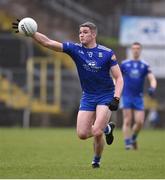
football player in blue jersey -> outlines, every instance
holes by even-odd
[[[112,122],[110,124],[109,121],[111,115],[111,111],[116,111],[118,108],[120,97],[122,91],[123,85],[123,80],[119,65],[118,64],[114,52],[110,49],[96,43],[97,29],[96,24],[89,22],[80,25],[79,32],[79,37],[80,43],[76,43],[68,42],[61,43],[50,39],[46,36],[38,32],[32,35],[32,38],[45,47],[46,47],[55,51],[62,52],[66,53],[71,56],[76,65],[82,89],[82,97],[81,97],[79,110],[77,118],[77,133],[80,139],[86,139],[92,137],[94,138],[94,157],[92,163],[92,167],[96,168],[100,167],[100,161],[104,146],[104,140],[103,135],[105,134],[107,144],[112,144],[114,138],[113,135],[113,130],[115,126]],[[115,82],[115,86],[110,74],[110,70]],[[17,28],[16,22],[13,27]]]
[[[133,56],[133,59],[127,60],[122,61],[121,65],[121,69],[123,76],[124,82],[124,86],[122,94],[122,101],[121,106],[123,109],[123,131],[125,143],[125,148],[128,149],[137,149],[137,137],[143,125],[145,116],[144,109],[143,94],[143,90],[145,78],[146,77],[148,78],[150,85],[149,90],[148,88],[148,93],[151,97],[154,96],[155,91],[157,84],[157,83],[156,79],[149,66],[146,62],[140,59],[141,49],[142,51],[142,46],[140,43],[136,42],[134,43],[133,43],[131,47],[131,51]],[[132,122],[134,118],[134,123],[132,127]]]

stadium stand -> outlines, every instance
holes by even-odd
[[[56,61],[60,60],[61,64],[60,68],[61,74],[61,85],[60,90],[61,94],[60,105],[55,107],[52,100],[54,91],[52,89],[51,83],[53,82],[52,73],[52,65],[47,65],[47,76],[51,77],[47,79],[47,86],[48,84],[46,103],[42,102],[43,98],[40,99],[40,93],[39,82],[40,64],[34,66],[35,71],[34,76],[35,86],[32,98],[34,101],[33,112],[37,112],[57,114],[63,114],[66,112],[73,114],[77,109],[79,103],[80,91],[78,79],[74,64],[67,55],[52,52],[43,48],[30,40],[22,37],[11,32],[11,24],[16,18],[20,19],[24,17],[30,16],[35,18],[39,25],[39,30],[46,34],[51,38],[61,41],[71,40],[72,41],[77,41],[78,25],[86,20],[90,20],[98,24],[100,37],[104,37],[102,41],[98,41],[104,44],[110,39],[110,46],[112,42],[110,38],[115,38],[115,43],[112,47],[118,56],[119,61],[126,57],[125,48],[118,45],[119,23],[119,19],[121,15],[165,15],[164,11],[158,12],[156,10],[156,6],[163,6],[164,1],[158,0],[156,4],[154,0],[146,0],[141,7],[142,0],[136,0],[132,1],[128,0],[110,0],[112,1],[102,0],[101,3],[94,0],[86,1],[88,0],[55,0],[57,1],[49,0],[36,0],[32,1],[24,0],[0,0],[0,49],[1,56],[0,65],[0,82],[3,85],[0,89],[1,95],[0,99],[2,105],[0,109],[5,107],[11,110],[12,106],[16,110],[20,109],[22,111],[23,108],[28,107],[29,98],[28,82],[27,84],[28,75],[26,67],[32,56],[35,63],[38,56],[42,60],[44,58],[49,59],[53,59]],[[165,104],[163,97],[165,89],[164,85],[164,79],[158,79],[159,86],[157,91],[158,109],[162,111],[164,110]],[[150,101],[147,100],[146,106],[150,106]],[[9,51],[6,50],[8,45]],[[43,95],[45,90],[42,90]],[[56,86],[55,88],[60,88]]]

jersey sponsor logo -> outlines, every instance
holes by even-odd
[[[116,61],[117,59],[114,53],[111,58],[113,61]]]
[[[83,64],[84,69],[88,70],[87,71],[93,72],[97,72],[102,68],[99,66],[97,66],[97,62],[93,60],[86,60],[86,64]]]
[[[129,74],[131,78],[136,78],[136,79],[140,77],[140,73],[138,69],[132,69]]]
[[[88,64],[89,66],[94,67],[96,66],[96,62],[92,62]]]

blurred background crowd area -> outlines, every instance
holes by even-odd
[[[165,127],[165,100],[164,96],[165,88],[165,75],[164,71],[165,65],[164,61],[165,55],[164,51],[165,45],[163,30],[165,30],[165,1],[161,0],[104,0],[100,1],[92,0],[31,0],[0,0],[0,117],[0,126],[21,126],[25,127],[34,126],[74,126],[76,122],[76,114],[79,107],[79,101],[81,94],[80,86],[75,66],[70,57],[64,54],[50,51],[33,42],[31,38],[24,37],[13,32],[10,24],[17,19],[21,19],[25,17],[31,17],[35,19],[38,24],[38,31],[47,35],[48,37],[62,42],[69,41],[77,42],[78,38],[79,24],[88,21],[94,22],[98,27],[98,43],[102,44],[114,50],[120,63],[124,59],[128,58],[130,53],[131,36],[127,33],[132,33],[143,44],[144,50],[143,58],[147,57],[153,69],[158,81],[158,86],[154,100],[149,98],[146,93],[148,82],[145,86],[145,105],[147,113],[145,127]],[[112,119],[116,122],[117,126],[121,128],[122,120],[121,110],[113,114]],[[151,36],[151,38],[146,39],[142,37],[143,33],[147,37]],[[134,23],[131,18],[134,18]],[[156,38],[152,40],[155,35]]]

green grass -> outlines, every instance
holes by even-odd
[[[123,138],[120,130],[115,130],[115,141],[111,147],[106,145],[102,160],[101,169],[91,169],[91,161],[93,156],[92,139],[84,141],[79,140],[76,135],[75,129],[31,129],[27,130],[21,129],[0,129],[0,178],[53,178],[51,179],[60,178],[84,178],[88,179],[93,178],[132,178],[165,178],[165,131],[151,130],[143,130],[139,137],[139,151],[125,151],[123,144]]]

